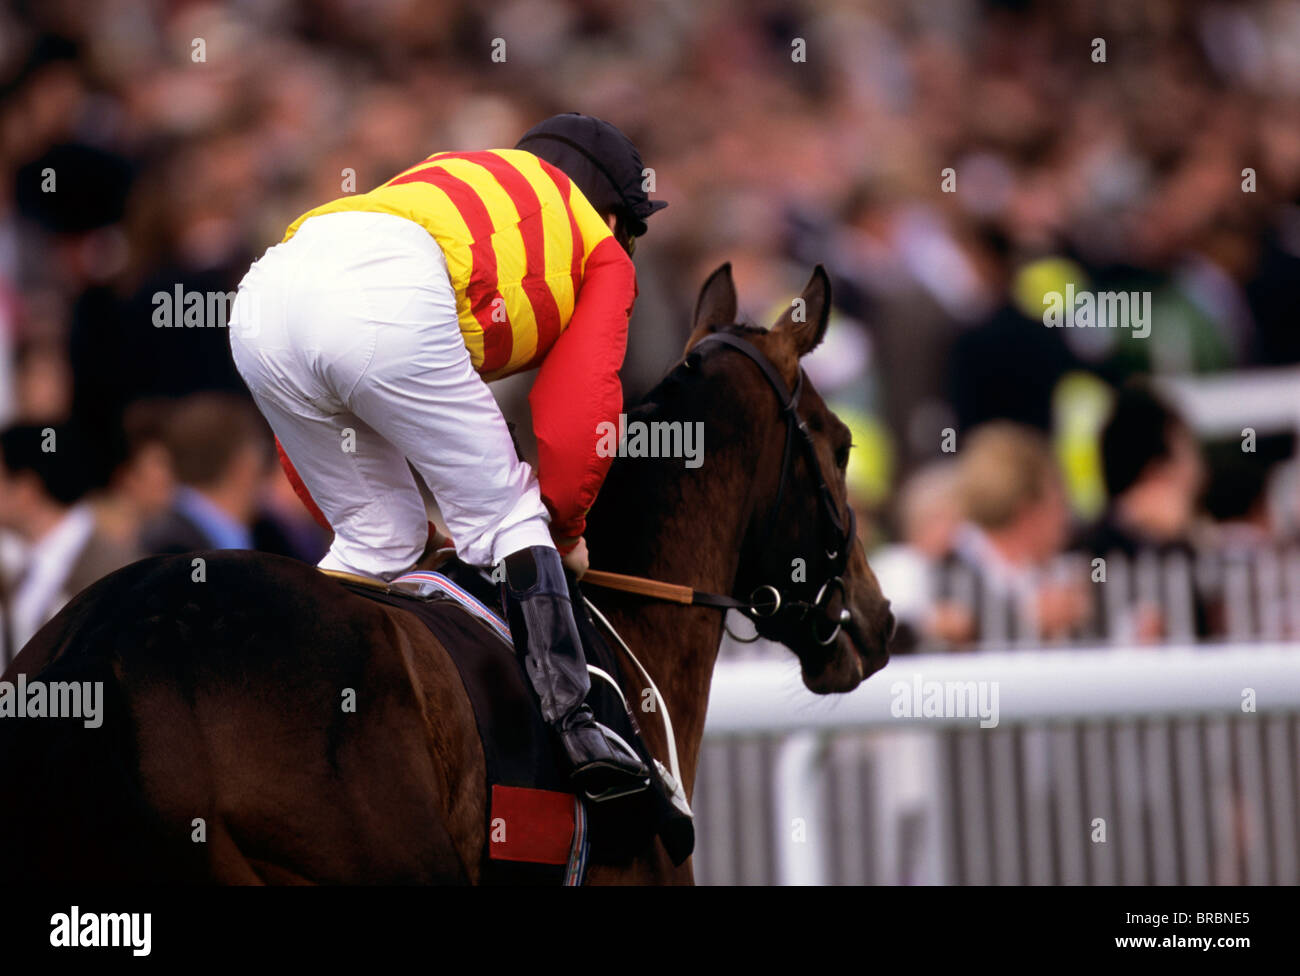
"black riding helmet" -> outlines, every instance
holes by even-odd
[[[668,205],[664,200],[651,200],[642,188],[644,167],[640,155],[633,143],[615,126],[600,119],[578,113],[564,113],[547,119],[532,128],[520,139],[515,148],[526,150],[562,170],[575,184],[598,212],[613,212],[621,215],[629,232],[638,237],[645,233],[647,217]]]

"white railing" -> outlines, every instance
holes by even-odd
[[[1207,436],[1241,437],[1243,428],[1250,427],[1260,433],[1293,431],[1300,435],[1300,368],[1287,366],[1214,374],[1155,378],[1156,385],[1173,403],[1194,429]]]
[[[714,677],[696,797],[698,830],[696,872],[702,883],[1294,883],[1298,881],[1297,779],[1300,772],[1300,644],[1256,644],[902,656],[848,696],[818,697],[803,689],[793,659],[722,660]],[[945,715],[907,715],[902,706],[946,690]]]

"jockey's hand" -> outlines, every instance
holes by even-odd
[[[561,554],[564,566],[579,579],[585,574],[589,567],[589,559],[587,546],[584,537],[578,537],[574,546],[566,553]],[[573,544],[574,540],[570,539],[555,539],[557,547],[562,550],[567,546]]]

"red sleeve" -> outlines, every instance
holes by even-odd
[[[542,498],[552,516],[551,531],[557,538],[581,536],[588,512],[603,482],[613,458],[598,456],[599,425],[606,421],[616,424],[623,404],[619,372],[626,350],[628,320],[636,295],[636,276],[631,260],[612,236],[603,240],[589,255],[574,312],[568,326],[545,357],[529,397],[538,445],[539,479]]]
[[[302,502],[318,524],[330,531],[331,526],[313,499],[293,464],[285,452],[277,437],[275,443],[279,462],[295,493]]]

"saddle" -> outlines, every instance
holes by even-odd
[[[597,719],[624,738],[659,776],[651,777],[651,791],[595,804],[573,792],[558,742],[543,718],[513,645],[501,604],[499,587],[483,573],[453,558],[431,570],[412,572],[389,583],[328,572],[354,594],[410,612],[425,625],[450,655],[471,703],[485,759],[488,807],[481,875],[484,884],[581,885],[590,855],[608,864],[626,861],[658,834],[675,865],[682,863],[694,848],[694,826],[681,789],[647,749],[617,682],[622,670],[613,651],[592,620],[577,583],[570,579],[570,594],[593,684],[587,700]]]

